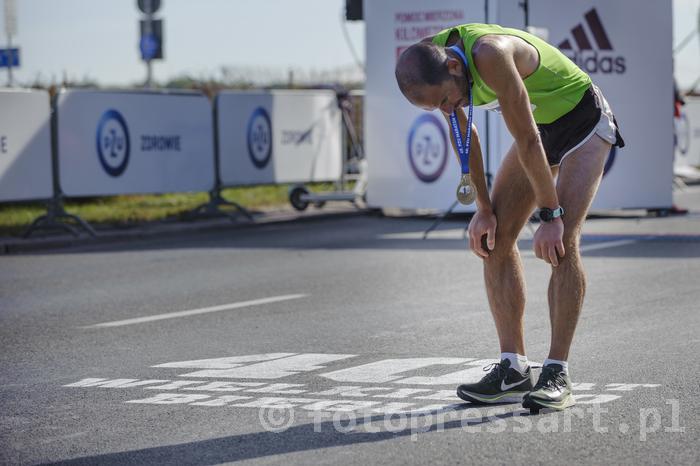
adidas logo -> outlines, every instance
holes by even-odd
[[[587,33],[583,23],[579,23],[570,31],[577,49],[576,51],[568,38],[558,44],[558,48],[581,68],[588,73],[619,74],[624,74],[626,70],[625,56],[614,55],[612,44],[596,10],[593,8],[584,15],[586,25],[590,33]],[[592,37],[595,43],[595,48],[589,37]]]

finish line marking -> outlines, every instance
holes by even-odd
[[[227,304],[197,309],[160,314],[149,316],[128,319],[101,323],[80,327],[83,328],[95,328],[116,327],[162,320],[223,311],[237,309],[252,306],[261,305],[290,300],[307,297],[307,294],[291,294],[259,299]]]
[[[454,388],[458,383],[474,383],[484,376],[483,366],[498,360],[488,359],[436,357],[396,358],[368,361],[351,354],[302,353],[264,353],[172,362],[150,366],[159,369],[179,369],[175,380],[171,376],[145,379],[89,377],[62,386],[83,389],[127,389],[138,394],[124,402],[132,404],[175,405],[270,409],[300,409],[306,411],[394,413],[418,414],[437,410],[445,412],[464,408],[464,404],[457,396]],[[622,383],[577,383],[572,385],[577,403],[584,405],[610,403],[628,394],[658,388],[660,384]],[[451,366],[451,372],[445,373],[444,366]]]

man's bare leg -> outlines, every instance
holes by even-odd
[[[589,208],[599,186],[607,156],[612,146],[595,134],[591,139],[564,160],[561,166],[557,183],[557,193],[560,204],[565,210],[563,218],[565,256],[559,260],[559,267],[553,267],[548,293],[551,327],[551,344],[548,359],[567,361],[574,333],[582,306],[586,288],[586,279],[580,256],[579,245],[581,230]]]
[[[484,261],[484,275],[489,303],[498,333],[501,351],[526,355],[523,332],[523,318],[525,303],[525,283],[522,264],[517,245],[517,237],[532,213],[535,206],[535,197],[529,181],[518,159],[516,147],[512,146],[506,155],[498,171],[492,192],[492,205],[497,221],[495,248]]]

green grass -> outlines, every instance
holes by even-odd
[[[184,219],[187,212],[208,201],[208,193],[186,193],[180,194],[146,195],[129,195],[84,199],[68,199],[64,204],[66,212],[77,215],[94,226],[128,227],[156,221]],[[262,186],[231,188],[222,190],[222,196],[226,199],[237,203],[250,210],[271,210],[289,208],[288,185],[266,185]],[[16,203],[0,205],[0,236],[15,236],[21,233],[35,218],[46,213],[45,203]],[[331,183],[312,183],[307,186],[314,191],[328,191],[334,189]]]

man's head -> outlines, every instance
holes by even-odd
[[[432,43],[420,42],[409,47],[400,56],[395,69],[396,80],[402,93],[413,104],[426,110],[431,111],[437,108],[446,114],[452,113],[455,108],[467,105],[466,97],[467,79],[462,62],[455,53]]]

